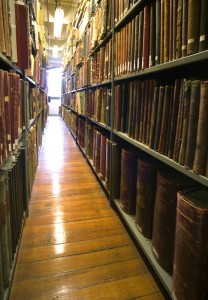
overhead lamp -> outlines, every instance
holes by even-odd
[[[56,3],[55,13],[54,20],[54,37],[56,38],[60,38],[61,34],[62,28],[64,17],[64,10],[59,6],[57,6],[57,0]]]
[[[59,49],[57,45],[54,45],[53,48],[53,57],[58,57],[58,53]]]

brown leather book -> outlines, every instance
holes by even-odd
[[[200,80],[193,80],[191,83],[191,91],[190,106],[189,123],[188,127],[187,144],[185,158],[185,164],[184,164],[186,168],[192,169],[194,161],[195,151],[196,147],[197,129],[199,116],[199,112],[200,92]]]
[[[173,0],[170,0],[169,7],[169,23],[168,21],[169,27],[169,61],[172,61],[173,59]]]
[[[133,119],[133,105],[134,97],[133,99],[134,88],[132,80],[129,84],[129,100],[128,107],[129,105],[128,114],[128,123],[127,134],[130,136],[128,137],[132,137],[133,127],[134,126]]]
[[[0,141],[1,145],[0,156],[0,166],[7,157],[7,149],[6,130],[6,120],[4,100],[4,83],[5,85],[4,78],[4,71],[2,70],[0,70],[0,92],[1,90],[0,99]]]
[[[199,45],[199,51],[203,51],[207,49],[208,49],[208,20],[206,12],[208,11],[208,2],[205,0],[201,0],[201,6],[200,23],[200,28]]]
[[[208,81],[202,81],[201,83],[200,92],[200,96],[199,113],[198,122],[197,135],[196,146],[194,162],[193,167],[193,171],[199,174],[204,175],[205,175],[206,169],[206,165],[208,150],[208,138],[207,140],[208,132],[208,99],[207,95],[208,91]]]
[[[188,39],[187,46],[187,55],[190,55],[198,52],[199,50],[199,45],[200,25],[200,10],[201,4],[200,6],[200,1],[196,0],[192,0],[188,2],[188,24],[187,35]]]
[[[133,71],[135,71],[139,68],[137,68],[138,58],[138,47],[139,31],[139,20],[140,14],[138,14],[135,18],[135,25],[134,40],[134,54],[133,67]]]
[[[140,118],[139,131],[139,141],[142,142],[143,129],[144,125],[144,117],[145,101],[145,81],[142,81],[141,84],[141,94],[140,98],[141,108]]]
[[[124,132],[124,134],[127,130],[127,120],[128,122],[127,113],[128,109],[127,108],[127,104],[128,106],[126,99],[126,98],[128,94],[128,85],[124,84],[122,84],[121,87],[121,132]]]
[[[156,0],[156,21],[156,25],[155,47],[155,65],[158,65],[160,62],[160,44],[161,24],[160,26],[161,20],[161,2],[160,0]]]
[[[178,0],[172,0],[173,11],[172,28],[172,59],[175,60],[176,58],[176,43],[177,27],[177,16],[178,16],[177,12],[178,4]]]
[[[179,155],[179,161],[178,159],[179,164],[184,165],[186,148],[187,140],[188,129],[189,119],[190,102],[191,90],[191,81],[189,80],[185,80],[184,85],[184,112],[182,130],[182,135],[180,148]]]
[[[11,49],[10,38],[9,15],[9,11],[8,0],[0,0],[2,1],[3,15],[4,16],[3,19],[4,32],[5,40],[5,52],[6,56],[11,57]]]
[[[10,92],[11,94],[10,85],[10,78],[9,73],[5,71],[4,74],[4,95],[5,101],[4,103],[5,107],[6,123],[6,127],[7,145],[7,150],[8,154],[11,154],[12,149],[11,140],[11,121],[12,123],[11,116],[11,97]]]
[[[96,131],[95,134],[95,155],[94,164],[96,172],[99,173],[100,171],[100,158],[101,142],[101,133],[98,131]]]
[[[160,64],[164,63],[164,0],[161,0],[160,9],[161,9],[160,16]]]
[[[147,134],[147,126],[148,110],[149,99],[150,87],[150,80],[145,80],[144,83],[144,105],[143,109],[144,107],[143,114],[143,128],[141,142],[144,144],[146,144]]]
[[[155,134],[156,127],[157,121],[157,112],[158,108],[159,94],[159,87],[155,87],[154,90],[154,97],[152,109],[151,117],[150,134],[149,147],[153,149],[154,148]]]
[[[146,237],[150,239],[152,236],[153,221],[154,213],[155,198],[156,190],[157,168],[156,162],[152,159],[140,159],[140,157],[137,161],[137,181],[136,204],[136,212],[135,221],[137,229]]]
[[[165,88],[162,86],[160,86],[159,89],[159,97],[158,104],[157,115],[157,119],[155,131],[154,148],[154,150],[158,151],[158,147],[160,138],[161,128],[162,123],[163,109],[164,96],[165,92]]]
[[[182,4],[183,0],[178,0],[177,13],[177,19],[176,36],[176,43],[175,58],[177,59],[181,58],[182,52]]]
[[[151,67],[155,65],[155,53],[156,35],[156,4],[157,3],[153,2],[150,7],[150,35],[149,58],[149,67]]]
[[[140,126],[141,110],[141,99],[140,101],[141,93],[141,82],[137,80],[136,83],[136,88],[135,86],[136,94],[135,96],[136,100],[135,106],[136,104],[135,112],[136,116],[135,127],[135,138],[138,142],[139,138]]]
[[[3,0],[0,0],[0,37],[1,35],[0,42],[0,52],[4,53],[6,52],[5,37],[4,29],[3,16]]]
[[[27,5],[23,3],[17,2],[19,3],[15,3],[16,23],[16,28],[17,46],[18,62],[18,66],[22,69],[28,69],[29,67],[29,10]]]
[[[176,218],[177,192],[185,188],[193,186],[193,182],[188,179],[181,174],[172,170],[168,169],[158,170],[157,177],[157,181],[156,194],[154,214],[153,231],[152,238],[152,250],[154,255],[156,259],[163,269],[169,273],[172,273],[174,253],[175,230]]]
[[[181,80],[179,79],[178,78],[175,82],[174,91],[172,111],[171,120],[171,125],[170,129],[169,140],[168,145],[169,143],[168,156],[169,158],[173,158],[174,147],[175,141],[176,130],[178,117],[179,102],[181,86]]]
[[[144,7],[144,15],[143,32],[143,39],[142,56],[142,69],[148,68],[149,66],[149,52],[150,34],[150,5],[148,5]]]
[[[182,57],[186,56],[187,54],[187,35],[188,19],[188,0],[183,0],[182,9]]]
[[[208,271],[207,273],[208,261],[207,246],[208,240],[207,236],[208,228],[208,191],[204,190],[188,191],[179,192],[177,196],[178,200],[177,207],[177,214],[174,259],[173,278],[173,287],[172,291],[173,299],[191,299],[195,300],[208,298],[208,292],[207,288],[208,278]]]
[[[105,174],[105,179],[106,189],[109,193],[110,185],[110,149],[111,141],[108,139],[106,139],[106,160],[105,167],[106,165]]]
[[[129,149],[125,149],[123,148],[121,152],[121,172],[120,193],[120,205],[123,211],[127,213],[128,214],[135,214],[136,208],[136,191],[137,169],[137,158],[138,154],[136,151]]]
[[[167,133],[169,117],[169,115],[171,108],[171,90],[171,86],[165,86],[164,99],[163,105],[163,109],[161,125],[159,141],[158,146],[158,152],[164,154],[165,150],[166,140],[168,136]]]
[[[138,46],[138,57],[137,66],[137,70],[141,70],[142,68],[142,63],[143,47],[143,43],[144,27],[144,10],[142,10],[141,12],[140,10],[139,17],[139,29]]]
[[[165,141],[164,155],[168,156],[168,153],[170,145],[169,146],[170,139],[169,139],[171,131],[172,112],[173,107],[174,91],[174,86],[170,86],[170,99],[169,106],[170,108],[168,112],[168,116],[167,120],[168,118],[167,124],[168,122],[166,133],[167,135]]]
[[[184,108],[184,82],[181,86],[179,98],[179,104],[178,111],[177,124],[175,138],[174,144],[173,159],[174,161],[178,162],[180,147],[181,143],[182,131],[183,122]]]
[[[105,178],[106,160],[106,142],[107,136],[103,134],[101,135],[100,154],[100,176],[101,180],[104,180]]]
[[[164,45],[163,43],[164,51],[164,63],[168,62],[169,60],[169,41],[170,35],[169,37],[170,32],[169,28],[170,14],[170,1],[168,0],[164,0]]]

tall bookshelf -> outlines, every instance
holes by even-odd
[[[25,220],[29,213],[29,201],[33,182],[38,160],[38,152],[42,142],[42,136],[47,117],[47,96],[45,91],[46,57],[44,48],[45,43],[40,5],[39,1],[18,1],[11,0],[7,1],[1,1],[0,10],[1,17],[0,20],[1,36],[0,55],[0,105],[1,109],[0,120],[0,139],[1,143],[0,158],[0,212],[1,216],[0,245],[0,299],[8,299],[11,284],[14,271],[23,228]],[[21,42],[21,49],[18,47]],[[17,16],[21,16],[21,21]],[[21,36],[17,36],[20,32]]]
[[[173,289],[173,271],[166,271],[154,253],[152,238],[145,237],[138,229],[135,212],[131,214],[125,213],[119,195],[122,189],[121,182],[122,149],[129,149],[137,153],[137,158],[151,160],[158,166],[186,179],[190,186],[207,190],[208,185],[207,144],[203,133],[200,138],[202,128],[207,134],[208,120],[200,115],[199,102],[207,103],[208,93],[206,89],[208,57],[208,43],[207,22],[204,13],[207,4],[203,1],[177,1],[161,0],[119,1],[104,0],[100,1],[85,1],[85,8],[79,7],[74,23],[74,31],[82,30],[77,40],[74,35],[73,49],[69,47],[63,77],[62,116],[95,174],[121,218],[125,223],[161,281],[166,291],[173,299],[177,299]],[[198,110],[193,109],[196,119],[189,126],[196,124],[195,128],[188,127],[186,122],[194,97],[198,99]],[[162,112],[166,109],[167,118],[161,119],[160,124],[154,120],[159,120],[159,96]],[[103,147],[107,148],[104,156],[105,164],[105,175],[103,176],[102,170]],[[188,150],[194,149],[193,158],[190,164]],[[198,96],[190,96],[194,91],[195,83],[198,87]],[[192,142],[188,140],[195,129],[196,135]],[[195,31],[191,25],[193,16],[195,20]],[[204,96],[201,96],[200,89],[204,90]],[[80,134],[83,138],[80,146]],[[80,118],[84,125],[80,126]],[[87,17],[83,18],[85,10]],[[80,77],[83,81],[80,86]],[[202,123],[198,124],[199,118]]]

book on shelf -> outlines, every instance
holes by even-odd
[[[200,21],[200,25],[199,42],[199,50],[200,52],[208,49],[208,20],[206,12],[208,11],[208,2],[205,0],[201,0],[201,6]]]
[[[157,168],[156,162],[152,159],[148,158],[139,157],[137,161],[137,178],[136,201],[136,210],[135,221],[137,229],[142,233],[142,235],[150,239],[152,236],[153,222],[154,212],[155,198],[156,190]]]
[[[157,173],[157,178],[156,193],[154,213],[153,229],[152,238],[152,250],[155,257],[161,267],[169,273],[172,273],[174,253],[175,230],[176,218],[177,192],[183,189],[193,186],[193,182],[181,174],[168,169],[160,169]]]
[[[120,206],[123,211],[128,214],[135,214],[136,208],[136,192],[137,170],[137,163],[138,151],[136,151],[129,149],[122,148],[121,155],[121,172],[120,193]]]
[[[207,268],[208,262],[207,247],[208,239],[207,241],[208,207],[208,191],[201,189],[199,190],[192,190],[182,191],[178,193],[176,224],[175,248],[174,255],[173,282],[172,294],[174,299],[206,299],[208,295],[207,287],[208,277]]]
[[[9,15],[9,4],[8,0],[1,0],[2,4],[2,17],[4,33],[5,49],[5,54],[7,57],[11,57],[11,49],[10,36],[10,32]],[[2,52],[4,52],[3,50]]]
[[[188,19],[187,38],[187,54],[190,55],[198,52],[199,50],[199,45],[200,25],[200,11],[201,7],[200,2],[202,1],[194,0],[190,0],[192,1],[188,1]]]

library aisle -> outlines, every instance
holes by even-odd
[[[43,140],[43,144],[39,153],[39,161],[29,206],[30,210],[29,217],[26,219],[9,299],[71,299],[120,299],[132,299],[159,300],[164,298],[157,285],[117,215],[110,206],[104,193],[60,116],[52,116],[48,118]]]

